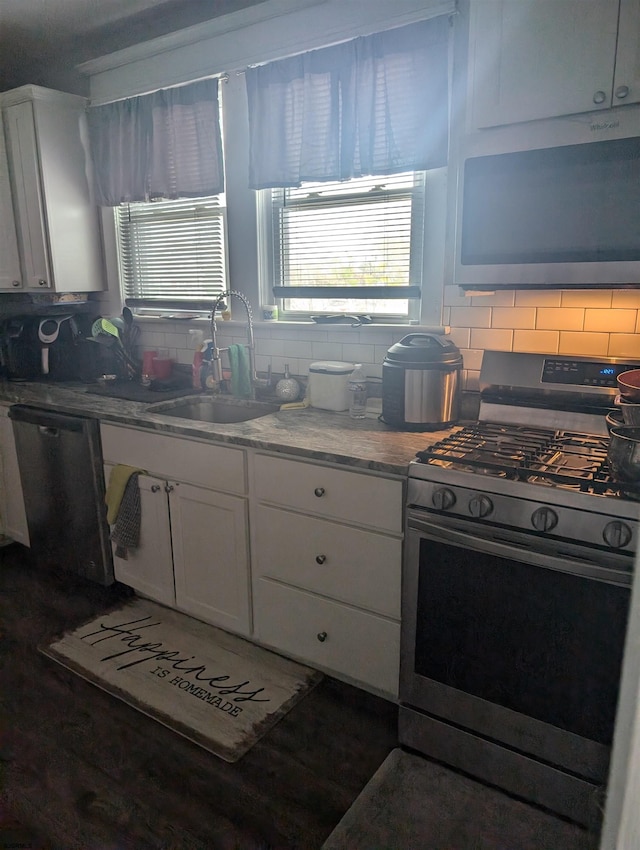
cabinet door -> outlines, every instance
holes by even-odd
[[[11,420],[8,417],[8,409],[5,405],[0,408],[0,531],[12,539],[25,545],[29,546],[29,535],[16,449]]]
[[[8,137],[10,170],[13,176],[13,184],[19,240],[25,273],[25,283],[28,288],[47,289],[53,286],[46,243],[44,213],[40,181],[32,103],[25,102],[8,107],[5,111],[5,118]]]
[[[480,128],[607,108],[611,106],[618,25],[618,0],[516,0],[471,0],[469,68],[471,79],[471,129]],[[638,32],[636,28],[631,36],[636,40]]]
[[[245,499],[182,483],[170,482],[171,491],[169,497],[175,573],[176,605],[182,611],[227,630],[249,636],[251,632],[247,504]]]
[[[93,202],[89,176],[90,169],[86,144],[84,105],[82,98],[52,93],[50,100],[43,96],[7,105],[4,110],[8,144],[8,157],[16,210],[16,225],[25,278],[25,288],[63,292],[97,291],[104,288],[98,209]]]
[[[172,552],[168,500],[165,490],[166,482],[150,476],[139,475],[138,479],[141,501],[140,546],[129,551],[126,558],[117,557],[114,549],[114,573],[117,580],[131,587],[142,595],[168,606],[175,606],[175,597]],[[105,479],[107,482],[112,467],[105,465]]]
[[[612,103],[614,106],[640,102],[640,3],[636,0],[620,0],[620,6],[619,29]]]
[[[18,290],[22,287],[21,274],[10,183],[3,127],[2,115],[0,112],[0,290],[8,289]]]

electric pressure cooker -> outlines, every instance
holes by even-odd
[[[447,335],[412,333],[390,347],[383,362],[382,379],[382,420],[388,425],[405,430],[437,430],[454,425],[459,416],[462,357],[458,348]]]

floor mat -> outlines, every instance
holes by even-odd
[[[247,641],[152,602],[136,599],[98,617],[40,648],[42,653],[111,694],[184,736],[228,762],[237,761],[323,677],[318,672],[263,649]]]
[[[392,751],[324,844],[321,850],[370,850],[375,847],[390,850],[514,850],[598,850],[597,836],[579,827],[420,756],[405,752],[398,748]]]

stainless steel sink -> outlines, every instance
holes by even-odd
[[[167,416],[212,423],[223,424],[240,423],[261,417],[279,411],[279,405],[273,403],[229,397],[207,396],[194,395],[175,400],[156,403],[148,406],[147,412]]]

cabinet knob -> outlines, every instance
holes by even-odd
[[[594,104],[600,104],[606,101],[606,93],[601,90],[594,92],[593,99]]]
[[[619,99],[623,99],[627,97],[629,93],[629,87],[625,85],[620,85],[622,86],[617,87],[615,91],[615,97]]]
[[[327,638],[327,632],[324,631],[317,634],[317,638],[319,642],[325,642]]]
[[[326,559],[326,555],[322,554],[320,554],[316,556],[315,560],[317,564],[321,565],[325,563],[327,558]]]
[[[325,489],[322,487],[319,487],[315,488],[314,493],[316,497],[322,497],[325,493]]]
[[[13,280],[12,282],[12,286],[15,287],[20,287],[20,285],[21,285],[19,280]]]
[[[150,487],[152,493],[156,493],[156,492],[160,491],[161,487],[159,486],[161,485],[155,484]]]
[[[43,287],[47,287],[48,285],[47,281],[44,279],[39,279],[37,282],[38,286]]]
[[[165,487],[165,491],[166,493],[170,493],[174,490],[174,486],[170,484],[166,484]]]

